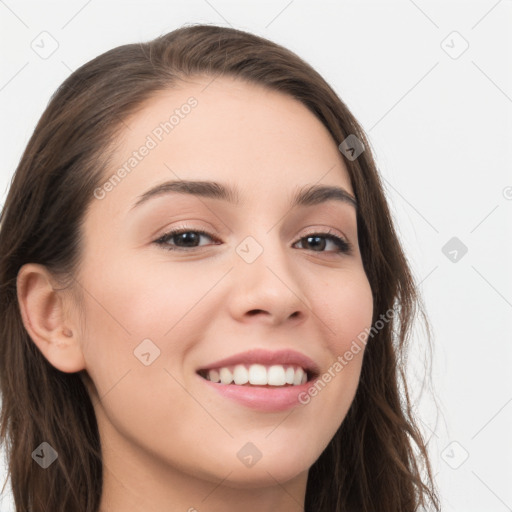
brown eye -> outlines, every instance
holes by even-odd
[[[178,228],[165,234],[154,242],[167,250],[183,250],[194,249],[200,247],[198,244],[203,236],[211,239],[215,239],[210,234],[203,230],[199,230],[183,228]]]
[[[331,241],[336,248],[335,252],[343,253],[347,254],[351,252],[351,243],[336,235],[328,233],[313,233],[301,238],[299,242],[303,244],[302,248],[316,252],[332,252],[330,251],[325,251],[328,241]]]

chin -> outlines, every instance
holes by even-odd
[[[219,478],[224,479],[228,473],[230,475],[222,484],[233,488],[258,488],[276,485],[277,482],[282,483],[296,478],[302,474],[306,474],[319,456],[321,452],[317,453],[304,452],[303,445],[291,442],[275,448],[272,453],[268,448],[262,450],[261,459],[245,464],[237,458],[232,462],[215,469]],[[292,446],[295,451],[289,451]]]
[[[222,482],[223,486],[235,489],[255,489],[278,485],[292,480],[303,475],[305,476],[310,469],[302,463],[293,467],[276,462],[276,464],[269,463],[265,466],[258,467],[261,462],[250,468],[233,467],[228,471],[232,471],[228,478]],[[226,472],[222,476],[218,476],[225,479]]]

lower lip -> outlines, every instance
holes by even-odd
[[[301,403],[299,400],[299,395],[307,391],[312,385],[316,379],[297,386],[274,387],[252,386],[244,386],[232,384],[228,385],[213,382],[198,376],[205,384],[216,391],[223,396],[233,400],[249,408],[266,412],[281,411],[289,409]]]

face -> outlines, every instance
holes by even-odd
[[[85,320],[81,344],[105,451],[123,450],[126,466],[144,464],[171,469],[216,483],[225,478],[226,486],[256,486],[305,476],[333,436],[346,415],[357,389],[364,350],[359,349],[340,371],[338,362],[361,332],[372,325],[372,295],[358,248],[356,210],[348,198],[354,194],[341,154],[325,127],[307,108],[291,97],[228,78],[218,78],[205,88],[211,79],[200,80],[157,94],[130,120],[104,180],[85,217],[83,263],[77,278],[85,290],[82,314]],[[312,200],[293,203],[299,191],[312,186],[335,187],[343,191]],[[216,182],[231,193],[211,195],[212,187],[185,188],[184,181]],[[145,193],[169,181],[181,182],[181,191],[174,184],[150,195]],[[116,171],[119,179],[108,180]]]

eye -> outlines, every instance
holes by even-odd
[[[178,227],[165,234],[153,243],[155,243],[163,247],[164,249],[169,250],[185,251],[199,247],[196,243],[199,242],[201,237],[206,237],[214,240],[214,237],[205,231],[200,229],[192,229],[184,227]],[[171,240],[174,244],[170,244]]]
[[[324,251],[329,241],[335,248],[334,252],[345,254],[352,254],[352,244],[347,240],[329,231],[326,233],[312,233],[303,237],[296,243],[300,243],[304,245],[305,240],[308,247],[301,247],[307,249],[312,250],[315,252],[333,252],[331,251]]]
[[[175,251],[189,251],[201,247],[199,244],[202,237],[215,240],[217,246],[219,241],[211,234],[201,229],[194,229],[181,226],[172,230],[162,236],[153,242],[166,250]],[[352,244],[343,238],[330,232],[324,233],[313,232],[301,238],[293,245],[302,244],[301,248],[315,252],[332,252],[346,254],[352,254]],[[334,247],[334,251],[324,251],[330,242]]]

